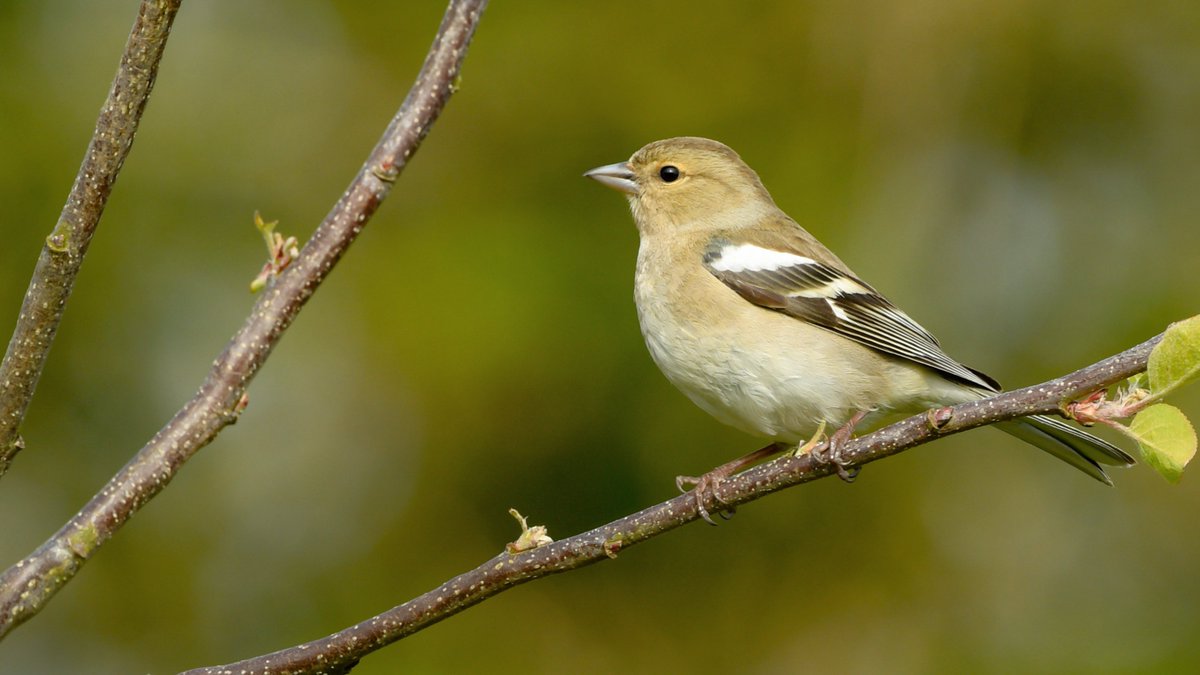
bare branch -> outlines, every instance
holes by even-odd
[[[183,407],[81,511],[33,553],[0,575],[0,637],[35,614],[130,517],[168,484],[182,465],[242,412],[246,388],[292,321],[388,194],[392,184],[421,143],[455,89],[460,67],[487,0],[451,0],[438,32],[417,79],[398,112],[348,188],[316,230],[296,260],[261,295],[248,318],[218,357],[199,391]]]
[[[187,671],[185,675],[304,673],[340,673],[349,671],[366,655],[455,614],[505,590],[536,579],[616,557],[621,550],[700,518],[694,497],[690,492],[576,536],[515,554],[503,552],[483,564],[402,605],[322,639],[231,664]],[[847,442],[842,455],[855,467],[888,457],[945,435],[1025,415],[1059,413],[1067,402],[1144,371],[1152,348],[1163,338],[1159,335],[1122,353],[1052,381],[950,408],[949,421],[935,430],[924,413]],[[816,463],[809,454],[799,458],[785,457],[760,465],[721,483],[721,498],[731,506],[747,503],[783,489],[836,474],[834,465]]]
[[[130,150],[153,85],[174,18],[182,0],[143,0],[83,161],[60,216],[42,250],[5,355],[0,365],[0,477],[4,474],[24,445],[19,431],[58,328],[71,290],[118,174]]]

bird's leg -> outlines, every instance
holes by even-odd
[[[705,521],[712,525],[716,525],[705,506],[710,500],[716,504],[721,517],[728,519],[726,512],[732,514],[733,508],[726,505],[717,492],[720,484],[729,477],[758,462],[788,449],[789,445],[781,442],[776,442],[720,466],[698,477],[686,476],[676,476],[676,485],[681,492],[687,492],[690,488],[694,493],[698,512]]]
[[[853,482],[859,472],[859,467],[847,467],[847,463],[842,456],[842,449],[846,442],[852,437],[854,428],[870,411],[863,410],[857,412],[841,427],[830,437],[828,443],[813,449],[811,453],[815,461],[824,464],[834,463],[839,477],[847,483]]]

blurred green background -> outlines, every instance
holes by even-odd
[[[579,177],[658,138],[695,133],[727,142],[758,170],[780,205],[943,340],[950,353],[1013,387],[1056,376],[1130,346],[1200,309],[1196,285],[1200,246],[1200,3],[1001,0],[554,3],[494,1],[464,65],[463,86],[380,212],[288,334],[250,389],[250,409],[115,538],[43,612],[0,643],[0,672],[164,673],[246,657],[325,635],[425,591],[492,556],[518,532],[506,509],[516,507],[561,538],[672,496],[674,475],[701,472],[761,444],[706,417],[663,379],[644,351],[630,295],[637,234],[621,197]],[[999,433],[981,429],[869,466],[853,487],[829,479],[759,501],[718,529],[696,524],[623,553],[617,561],[519,587],[366,659],[356,672],[581,672],[1177,672],[1200,669],[1200,485],[1194,475],[1171,487],[1145,466],[1117,472],[1112,490]],[[265,258],[253,210],[304,239],[344,188],[408,89],[444,11],[443,2],[185,2],[137,141],[91,248],[25,427],[28,448],[0,484],[0,565],[12,565],[72,515],[190,395],[253,302],[246,288]],[[114,72],[137,2],[0,2],[0,324],[11,326],[42,242],[57,217]],[[1200,418],[1200,386],[1173,401]]]

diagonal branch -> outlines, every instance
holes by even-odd
[[[100,112],[91,141],[60,216],[40,254],[11,339],[0,367],[0,477],[25,445],[18,433],[63,315],[71,290],[118,174],[130,150],[153,85],[174,18],[182,0],[143,0],[106,100]]]
[[[187,671],[186,675],[301,673],[346,673],[364,656],[522,583],[616,557],[623,549],[699,519],[695,497],[690,492],[573,537],[515,554],[501,553],[481,565],[412,600],[365,621],[318,640],[235,663]],[[843,447],[843,457],[856,466],[882,459],[948,434],[1026,415],[1060,413],[1065,403],[1144,371],[1152,348],[1162,339],[1161,334],[1122,353],[1052,381],[950,408],[949,422],[935,430],[925,414],[918,415],[850,441]],[[798,458],[785,457],[757,466],[722,483],[721,498],[731,506],[747,503],[783,489],[835,474],[834,465],[817,463],[809,454]]]
[[[351,183],[292,264],[262,294],[243,325],[220,354],[199,390],[81,511],[33,553],[0,575],[0,637],[35,614],[132,515],[163,489],[187,460],[238,417],[245,404],[245,389],[293,320],[387,195],[393,183],[421,143],[455,89],[460,67],[487,0],[452,0],[417,79],[397,113]]]

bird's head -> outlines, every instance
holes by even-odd
[[[584,175],[626,194],[630,201],[635,219],[643,237],[663,229],[736,229],[738,223],[755,222],[755,216],[775,207],[757,175],[732,149],[716,141],[695,137],[678,137],[650,143],[633,154],[629,161],[604,166],[588,171]]]

